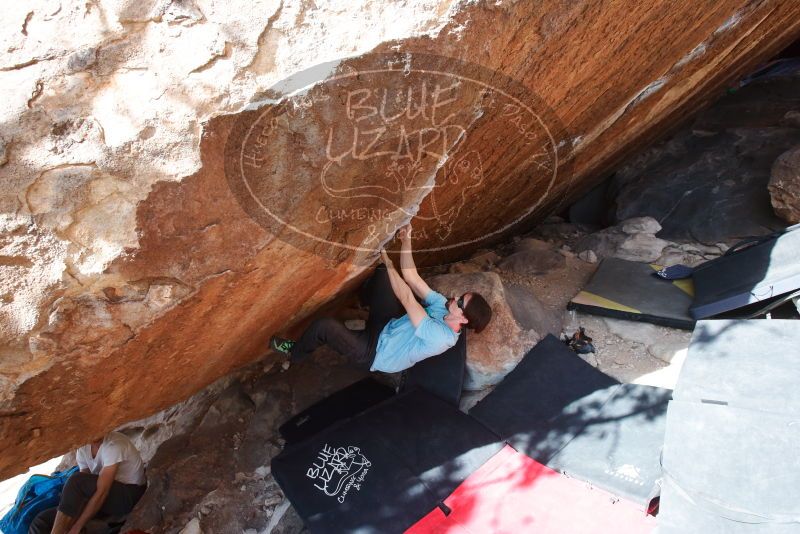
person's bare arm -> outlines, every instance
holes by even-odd
[[[70,529],[68,534],[79,534],[88,521],[96,515],[104,503],[109,493],[119,464],[104,467],[99,473],[95,492],[89,500],[80,515]]]
[[[412,228],[410,223],[399,229],[399,235],[401,242],[400,263],[401,271],[403,278],[415,295],[424,300],[428,295],[431,289],[418,273],[413,258],[411,238]]]
[[[416,328],[427,315],[425,310],[416,299],[408,284],[404,281],[401,275],[397,271],[385,250],[381,250],[381,259],[386,266],[392,290],[406,311],[412,324]]]

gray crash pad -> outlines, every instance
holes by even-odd
[[[791,320],[716,320],[698,322],[668,412],[663,459],[664,473],[659,518],[659,532],[672,534],[688,532],[793,534],[800,531],[800,471],[797,467],[796,453],[800,430],[800,397],[796,385],[800,364],[795,346],[800,336],[800,322]]]
[[[613,258],[606,258],[602,262],[588,284],[570,301],[568,308],[598,315],[647,322],[664,326],[691,330],[696,322],[688,313],[694,293],[692,280],[667,281],[655,276],[661,265],[634,262]]]
[[[686,361],[682,368],[674,396],[675,400],[724,403],[736,407],[790,414],[800,414],[800,348],[800,320],[708,320],[698,322],[691,340]]]
[[[664,442],[667,405],[671,397],[671,390],[641,385],[623,384],[617,387],[610,399],[597,409],[587,406],[585,411],[596,412],[587,417],[583,429],[569,440],[562,448],[546,459],[546,465],[575,478],[590,482],[615,494],[646,506],[654,495],[655,485],[661,477],[660,453]],[[553,430],[561,427],[561,422],[557,419],[549,424]],[[580,409],[580,403],[575,403],[570,410]]]
[[[746,524],[758,526],[766,532],[781,531],[791,524],[794,532],[800,531],[800,470],[797,466],[797,447],[800,442],[800,413],[790,416],[717,404],[673,401],[668,407],[666,438],[664,448],[663,465],[667,491],[662,494],[659,522],[676,527],[671,532],[727,532],[731,530],[695,530],[695,515],[712,524]]]
[[[737,250],[731,249],[726,255],[698,266],[692,276],[694,282],[695,296],[689,311],[693,318],[700,319],[714,316],[760,302],[765,303],[780,296],[800,289],[800,262],[797,257],[800,252],[800,226],[799,224],[769,238],[764,238],[756,244]]]
[[[756,523],[727,518],[704,509],[702,503],[695,501],[666,479],[662,484],[660,512],[658,516],[658,534],[687,534],[687,532],[723,534],[797,534],[799,525],[791,523]]]

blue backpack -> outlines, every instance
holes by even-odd
[[[68,478],[78,470],[77,466],[63,472],[54,472],[51,476],[35,474],[30,477],[18,492],[14,505],[0,521],[0,533],[5,534],[27,534],[30,525],[37,514],[46,509],[58,506],[62,490]]]

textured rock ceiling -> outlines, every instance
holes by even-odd
[[[729,82],[798,37],[800,6],[797,2],[725,0],[527,2],[383,1],[188,1],[12,2],[0,12],[3,54],[0,66],[0,271],[0,477],[6,477],[100,435],[123,422],[145,416],[189,396],[218,377],[263,355],[266,340],[358,282],[377,248],[397,226],[415,214],[423,262],[445,261],[486,245],[560,207],[598,180],[625,156],[648,143],[717,94]]]

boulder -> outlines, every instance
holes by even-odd
[[[198,518],[193,518],[180,530],[179,534],[204,534],[200,526],[200,522]]]
[[[784,115],[782,123],[783,125],[796,127],[800,129],[800,111],[792,110],[794,111],[789,111]]]
[[[501,258],[495,251],[491,250],[479,250],[474,254],[470,257],[470,261],[479,265],[482,267],[487,268],[494,266]]]
[[[796,146],[779,156],[772,167],[770,180],[768,186],[772,205],[777,215],[790,224],[800,224],[800,146]]]
[[[529,237],[520,239],[515,244],[515,252],[537,252],[545,254],[552,251],[553,245],[546,241],[539,239]]]
[[[538,249],[534,249],[522,247],[519,251],[512,254],[500,261],[497,266],[501,270],[511,272],[525,276],[542,275],[554,270],[563,269],[566,265],[566,261],[565,256],[548,244],[544,243],[544,247]]]
[[[697,243],[671,243],[663,249],[661,256],[654,263],[666,266],[679,264],[694,267],[709,260],[719,257],[727,251],[729,247],[723,243],[718,243],[714,245],[705,245]]]
[[[467,341],[468,374],[465,384],[466,390],[479,390],[498,383],[545,334],[560,332],[560,317],[545,307],[527,287],[514,284],[505,284],[495,272],[439,275],[429,280],[431,287],[445,295],[456,295],[471,291],[479,292],[492,307],[493,317],[486,329],[479,334],[466,329]]]
[[[654,235],[662,229],[661,225],[656,220],[648,216],[643,217],[636,217],[623,221],[620,226],[623,232],[630,235],[639,234],[650,234]]]
[[[588,263],[593,264],[598,263],[598,258],[595,252],[591,248],[583,251],[578,254],[578,258]]]
[[[657,221],[649,217],[641,217],[624,221],[619,225],[602,230],[586,236],[578,240],[575,247],[579,252],[579,257],[585,261],[589,261],[589,255],[580,256],[584,251],[593,251],[597,258],[614,257],[630,261],[647,262],[654,262],[661,256],[662,252],[669,242],[655,237],[654,233],[660,230],[660,226]]]
[[[545,239],[549,241],[567,244],[570,246],[578,239],[596,229],[596,228],[585,225],[563,222],[560,218],[556,221],[545,221],[539,225],[529,234],[533,238],[540,239]]]
[[[800,74],[773,76],[753,81],[731,94],[726,95],[673,135],[626,162],[615,174],[608,189],[615,201],[610,218],[615,222],[639,216],[651,216],[658,220],[663,228],[658,236],[675,241],[697,241],[705,243],[731,241],[776,230],[786,225],[775,213],[788,222],[793,215],[797,221],[797,194],[797,167],[789,155],[777,157],[800,143],[800,124],[794,118],[800,106]]]
[[[464,262],[460,262],[451,264],[448,270],[449,273],[459,274],[460,273],[472,273],[481,272],[485,269],[482,266],[472,261],[468,261]]]
[[[158,0],[63,3],[35,0],[4,4],[1,65],[0,238],[0,479],[10,476],[130,421],[140,419],[181,401],[231,371],[263,357],[271,334],[294,335],[318,308],[356,287],[367,275],[378,249],[413,215],[420,266],[460,260],[559,210],[617,165],[620,155],[637,150],[711,98],[733,77],[773,56],[795,38],[800,27],[800,4],[721,0],[696,17],[696,1],[674,0],[655,13],[645,2],[582,0],[570,3],[411,1],[382,4],[367,0],[339,3],[319,2]]]
[[[485,271],[491,269],[502,257],[492,250],[483,249],[478,251],[465,261],[453,263],[448,269],[448,273],[472,273]]]
[[[683,250],[678,244],[671,244],[663,249],[661,255],[654,263],[665,266],[680,265],[685,265],[690,267],[694,267],[706,261],[706,259],[701,255],[692,251]]]
[[[619,258],[632,261],[637,261],[648,262],[658,258],[668,242],[658,238],[651,234],[635,234],[623,239],[614,255]]]

